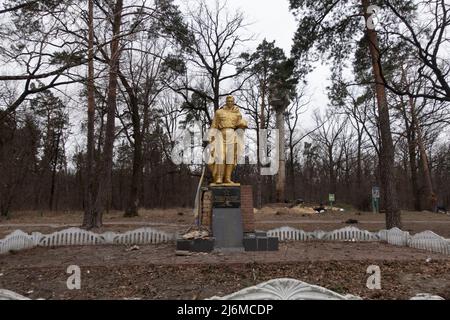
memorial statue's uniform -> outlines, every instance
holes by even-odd
[[[211,127],[213,129],[219,130],[215,132],[212,132],[213,138],[211,142],[211,156],[209,162],[209,166],[212,172],[214,183],[222,183],[223,180],[226,183],[232,183],[231,178],[232,171],[233,171],[237,164],[238,154],[242,153],[242,144],[239,140],[235,130],[238,129],[244,129],[247,127],[247,123],[243,118],[237,106],[230,107],[225,106],[216,111]]]

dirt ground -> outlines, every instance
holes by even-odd
[[[174,244],[141,246],[139,250],[131,251],[126,246],[97,246],[46,248],[37,248],[0,256],[0,288],[6,288],[32,298],[57,299],[200,299],[229,294],[240,289],[275,278],[287,277],[322,286],[343,294],[355,294],[367,299],[406,299],[423,292],[436,294],[450,300],[450,257],[413,249],[372,242],[363,243],[341,242],[330,243],[320,242],[290,242],[281,244],[279,252],[194,254],[190,256],[176,256]],[[65,269],[72,264],[80,266],[82,274],[82,290],[67,290],[66,283],[68,276]],[[366,272],[368,265],[377,265],[381,267],[382,290],[370,290],[365,286],[368,276]]]
[[[350,242],[281,242],[279,252],[193,254],[189,256],[176,256],[174,244],[140,246],[139,250],[131,251],[125,246],[100,246],[40,248],[0,255],[0,288],[12,290],[31,298],[58,299],[201,299],[229,294],[243,288],[275,278],[288,277],[324,287],[343,294],[355,294],[367,299],[407,299],[419,293],[432,293],[450,300],[450,257],[405,247],[399,247],[373,242],[356,243]],[[291,226],[307,231],[336,229],[349,225],[345,222],[350,219],[359,221],[354,226],[372,231],[376,231],[385,228],[384,215],[352,211],[335,211],[322,214],[313,214],[305,210],[283,208],[278,205],[263,208],[255,213],[256,229],[265,230],[282,226]],[[111,230],[121,232],[146,226],[172,232],[185,230],[191,226],[193,221],[192,209],[177,208],[162,210],[141,210],[139,218],[122,218],[122,212],[111,212],[104,216],[104,227],[96,232]],[[0,238],[17,229],[29,232],[38,231],[47,233],[73,226],[79,226],[82,219],[82,212],[58,212],[54,213],[21,212],[12,214],[11,220],[0,220]],[[450,239],[450,216],[425,212],[402,212],[403,229],[415,233],[426,230],[431,230]],[[68,290],[66,269],[71,264],[80,265],[82,272],[82,290]],[[369,290],[366,286],[368,275],[366,271],[369,265],[377,265],[381,267],[382,290]]]

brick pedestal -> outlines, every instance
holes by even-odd
[[[202,188],[201,195],[201,209],[200,222],[201,226],[209,228],[214,238],[204,240],[200,239],[192,240],[188,240],[178,239],[177,245],[178,250],[183,250],[204,252],[208,252],[212,250],[273,251],[278,251],[278,237],[270,237],[264,232],[255,232],[255,221],[253,203],[253,193],[251,185],[243,185],[241,186],[211,186],[206,188]]]
[[[212,225],[212,219],[211,221],[212,213],[212,207],[213,203],[212,194],[211,190],[205,189],[206,190],[202,190],[201,201],[201,225],[210,229],[211,229]]]
[[[253,204],[253,193],[251,185],[242,185],[241,188],[241,211],[242,215],[244,232],[247,233],[251,233],[255,231],[255,222]]]
[[[255,232],[255,222],[253,204],[253,191],[251,185],[240,185],[241,203],[241,209],[243,224],[243,229],[245,233],[250,233]],[[212,228],[212,215],[213,203],[212,194],[211,190],[206,188],[202,190],[201,205],[201,225],[205,227]]]

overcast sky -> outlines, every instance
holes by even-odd
[[[229,7],[241,10],[247,18],[247,21],[253,23],[248,27],[257,37],[260,43],[265,38],[269,41],[275,40],[277,45],[278,46],[284,49],[286,54],[289,55],[292,45],[292,41],[297,25],[294,17],[289,10],[289,0],[228,0]]]

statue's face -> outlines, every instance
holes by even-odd
[[[235,105],[235,102],[234,97],[230,96],[228,97],[227,97],[226,101],[226,105],[229,107],[231,107]]]

